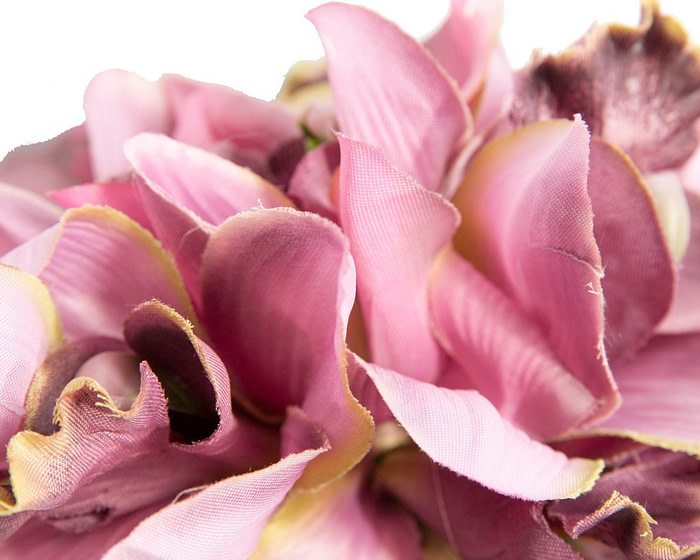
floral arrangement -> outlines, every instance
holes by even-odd
[[[0,163],[0,439],[0,559],[217,559],[684,559],[700,554],[700,274],[700,55],[678,23],[645,0],[639,26],[599,25],[559,55],[536,54],[523,70],[510,69],[498,38],[503,5],[490,0],[452,0],[449,16],[429,38],[420,42],[366,8],[333,2],[308,14],[321,36],[327,57],[292,68],[276,101],[264,102],[224,87],[167,74],[155,83],[117,69],[94,78],[85,93],[85,123],[45,143],[17,148]]]

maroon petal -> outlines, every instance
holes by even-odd
[[[588,124],[593,135],[599,136],[621,148],[644,173],[679,167],[692,155],[697,145],[693,124],[700,115],[700,57],[679,23],[672,18],[661,14],[657,2],[645,2],[643,6],[643,21],[638,27],[628,27],[617,24],[595,27],[580,41],[561,54],[537,59],[520,77],[511,117],[516,126],[554,117],[569,118],[579,112]]]

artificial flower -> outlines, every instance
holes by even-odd
[[[559,57],[537,58],[520,73],[510,70],[498,39],[501,2],[453,0],[447,20],[422,43],[365,8],[332,2],[309,12],[326,49],[326,61],[295,67],[275,102],[263,102],[222,87],[166,75],[155,84],[120,70],[100,74],[87,89],[85,124],[44,145],[20,149],[0,164],[0,179],[8,183],[3,234],[1,321],[5,351],[1,437],[8,450],[0,523],[5,542],[0,555],[44,556],[49,549],[108,558],[257,558],[334,557],[347,558],[688,558],[700,550],[696,505],[699,438],[697,425],[698,265],[697,139],[699,57],[678,24],[647,1],[639,27],[599,26]],[[39,197],[51,189],[64,214]]]

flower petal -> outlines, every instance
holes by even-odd
[[[0,256],[42,231],[57,223],[60,217],[61,211],[60,207],[45,198],[30,191],[4,183],[0,183]]]
[[[644,443],[669,449],[700,455],[700,426],[696,420],[700,401],[700,380],[698,376],[697,357],[700,350],[700,336],[696,333],[685,335],[667,335],[654,337],[648,345],[631,359],[614,364],[614,371],[622,398],[622,404],[612,417],[593,428],[594,433],[625,436]]]
[[[109,208],[85,207],[65,212],[60,225],[14,250],[3,258],[6,262],[17,264],[46,282],[59,313],[67,339],[96,336],[121,338],[122,324],[128,311],[140,303],[155,298],[172,307],[185,316],[194,321],[194,312],[176,268],[169,257],[151,235],[121,213]]]
[[[277,188],[251,171],[206,151],[173,140],[164,135],[142,134],[129,140],[125,145],[124,151],[129,162],[150,187],[158,191],[212,225],[217,225],[236,213],[260,206],[268,208],[282,206],[293,206],[290,200]]]
[[[537,327],[517,308],[511,300],[450,248],[442,252],[432,272],[430,290],[431,318],[441,343],[453,359],[463,368],[464,382],[461,388],[476,390],[490,400],[504,418],[539,440],[551,439],[581,425],[597,408],[596,400],[580,381],[562,366]]]
[[[0,373],[0,448],[4,449],[10,439],[21,427],[25,417],[25,398],[35,373],[43,361],[46,355],[61,344],[62,337],[57,314],[47,289],[38,279],[15,268],[0,264]],[[0,471],[7,468],[6,460],[3,455],[0,459]]]
[[[687,333],[700,331],[700,195],[686,190],[685,194],[690,211],[690,238],[685,255],[678,269],[678,282],[675,296],[671,310],[659,327],[660,332],[671,334]]]
[[[627,156],[610,144],[599,139],[592,139],[591,144],[590,167],[588,178],[588,189],[594,215],[594,233],[600,252],[605,275],[601,281],[605,303],[605,339],[607,356],[610,360],[635,350],[649,338],[653,330],[669,310],[674,291],[675,277],[673,261],[657,216],[652,198],[639,173]]]
[[[448,242],[456,227],[459,218],[454,208],[440,196],[427,190],[392,165],[379,150],[365,143],[340,135],[341,156],[339,206],[340,221],[344,232],[349,238],[358,273],[358,290],[367,329],[373,362],[421,380],[436,380],[444,363],[444,354],[433,336],[428,314],[427,292],[430,267],[439,249]]]
[[[498,558],[504,560],[576,560],[580,558],[566,543],[553,532],[544,516],[542,504],[535,504],[509,498],[491,491],[476,483],[432,462],[429,457],[412,448],[404,448],[390,453],[381,459],[376,471],[376,477],[380,484],[395,496],[426,525],[446,539],[459,554],[466,558],[485,559]]]
[[[593,555],[597,549],[607,557],[623,557],[630,560],[681,560],[694,558],[700,550],[700,546],[686,547],[682,549],[674,542],[666,538],[654,537],[651,525],[656,523],[641,504],[635,502],[615,490],[600,507],[580,520],[570,531],[571,536],[578,539],[583,553],[589,551]],[[596,547],[596,543],[602,545],[600,549]],[[594,542],[587,541],[592,538]],[[597,555],[588,557],[601,557]]]
[[[336,209],[331,198],[331,185],[334,174],[340,162],[340,150],[337,142],[328,142],[308,152],[301,160],[290,180],[288,194],[297,204],[301,210],[313,212],[333,221],[337,221]]]
[[[452,162],[471,130],[471,119],[453,82],[422,45],[390,22],[363,7],[336,3],[329,3],[314,9],[307,15],[317,28],[324,45],[337,116],[343,133],[378,146],[392,163],[417,179],[419,183],[434,191],[442,190]]]
[[[323,428],[332,446],[331,452],[315,462],[305,479],[316,477],[333,478],[353,466],[368,450],[372,435],[372,420],[349,392],[343,343],[347,321],[354,297],[354,268],[345,239],[335,225],[317,216],[286,209],[263,209],[237,215],[227,220],[213,233],[203,258],[203,319],[213,344],[231,374],[234,388],[266,413],[280,416],[288,405],[298,405]]]
[[[397,420],[422,450],[436,462],[499,493],[527,500],[541,500],[575,497],[591,488],[603,467],[602,461],[571,459],[545,445],[530,439],[526,434],[503,419],[489,401],[475,391],[453,390],[418,381],[372,364],[366,364],[365,369]]]
[[[418,560],[423,557],[419,552],[419,534],[416,525],[406,513],[387,503],[382,503],[379,494],[374,495],[365,487],[361,470],[355,470],[317,491],[298,493],[288,498],[264,530],[257,549],[250,560],[265,560],[299,558],[318,558],[331,557],[341,560],[391,560],[395,559]]]
[[[511,119],[516,126],[554,117],[570,118],[574,113],[581,113],[594,135],[599,136],[621,148],[643,173],[680,167],[692,154],[698,144],[693,126],[700,115],[700,55],[679,23],[671,17],[662,15],[657,2],[643,2],[642,7],[642,23],[636,27],[613,24],[595,27],[581,40],[557,56],[538,57],[521,75]]]
[[[116,182],[114,183],[88,183],[70,187],[49,193],[49,197],[65,208],[77,208],[87,204],[98,206],[108,206],[123,213],[146,229],[151,229],[150,221],[145,213],[133,183],[126,183]]]
[[[166,74],[158,81],[165,89],[173,115],[174,125],[171,135],[174,139],[202,148],[213,150],[240,165],[251,168],[254,172],[277,185],[286,185],[291,173],[304,152],[303,136],[294,113],[281,103],[264,101],[223,86],[199,82],[176,75]]]
[[[194,495],[175,502],[145,520],[104,556],[104,560],[116,560],[137,558],[164,559],[178,557],[218,560],[224,558],[235,560],[248,558],[255,549],[259,538],[267,522],[299,477],[307,464],[325,450],[320,444],[315,448],[289,455],[271,466],[264,469],[226,479],[209,486]],[[172,539],[173,532],[187,532],[188,539]]]
[[[12,184],[25,189],[40,193],[92,181],[85,127],[81,125],[70,129],[52,139],[47,141],[15,148],[0,163],[0,181]]]
[[[578,117],[573,121],[559,120],[537,123],[502,136],[491,142],[472,160],[463,182],[453,200],[462,213],[463,221],[455,237],[456,249],[505,291],[540,328],[564,366],[576,376],[601,403],[596,417],[608,416],[617,406],[618,396],[606,362],[603,343],[604,309],[601,287],[602,270],[600,256],[594,236],[591,204],[587,189],[589,137],[584,123]]]
[[[490,56],[496,45],[503,17],[503,0],[451,0],[449,14],[438,30],[425,41],[425,46],[458,84],[465,98],[469,100],[475,96],[484,81],[489,63]]]
[[[618,511],[626,509],[629,521],[640,515],[644,517],[651,516],[655,520],[653,531],[654,535],[670,538],[694,528],[697,536],[693,539],[676,541],[678,545],[700,545],[700,526],[697,521],[700,510],[700,485],[697,478],[700,473],[700,461],[683,453],[673,453],[655,448],[641,448],[624,463],[620,463],[601,477],[592,491],[574,500],[557,502],[548,506],[548,515],[561,521],[564,529],[569,535],[580,534],[591,526],[590,521],[595,517],[605,525],[605,516],[596,511],[616,491],[627,498],[618,501],[622,506]],[[644,505],[644,512],[631,502]],[[607,511],[608,516],[617,512],[612,508]],[[622,519],[618,519],[612,523],[623,524]]]
[[[120,70],[110,70],[98,74],[89,84],[84,97],[84,107],[86,115],[85,126],[89,143],[91,160],[94,177],[101,181],[109,180],[129,171],[129,165],[122,152],[124,142],[136,134],[147,131],[156,132],[168,132],[172,125],[170,111],[165,91],[161,84],[149,82],[136,74]]]

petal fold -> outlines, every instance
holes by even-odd
[[[418,381],[368,363],[365,369],[397,420],[421,449],[436,462],[501,494],[527,500],[542,500],[574,497],[592,488],[603,467],[603,462],[576,458],[571,459],[545,445],[535,441],[503,419],[490,402],[475,391],[453,390]]]
[[[392,163],[414,177],[429,190],[442,191],[452,162],[471,130],[471,119],[454,83],[423,46],[392,23],[363,7],[337,3],[329,3],[314,9],[307,16],[316,26],[324,45],[337,116],[343,133],[378,146]],[[357,36],[364,38],[358,43]]]
[[[421,380],[436,380],[444,364],[444,354],[433,336],[428,313],[427,293],[430,268],[437,253],[449,240],[456,228],[459,218],[453,206],[442,197],[425,189],[390,163],[379,150],[363,142],[340,135],[341,159],[339,186],[339,214],[344,233],[348,236],[358,275],[358,291],[369,339],[372,361]]]
[[[606,417],[616,408],[619,399],[606,360],[604,348],[604,303],[601,285],[603,273],[600,255],[594,235],[591,202],[587,190],[589,151],[589,136],[585,124],[577,116],[574,121],[556,120],[537,123],[504,135],[489,143],[471,162],[467,173],[453,201],[462,213],[463,220],[454,240],[456,249],[517,302],[518,306],[537,324],[564,366],[576,376],[601,403],[596,417]]]
[[[326,433],[333,448],[306,471],[305,480],[334,478],[354,465],[369,449],[373,428],[371,418],[348,391],[344,341],[348,316],[353,303],[355,271],[346,240],[335,225],[320,217],[287,209],[260,209],[230,217],[213,233],[203,257],[203,319],[213,345],[228,368],[235,392],[268,415],[281,416],[289,405],[300,406]]]

